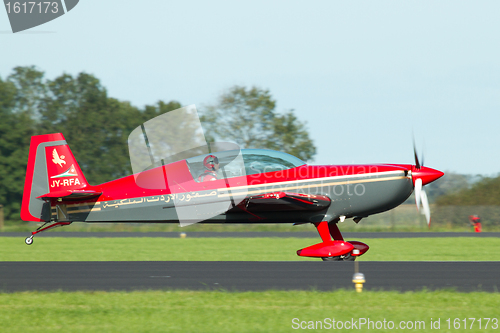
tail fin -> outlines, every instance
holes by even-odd
[[[32,136],[30,146],[21,211],[21,219],[25,221],[40,221],[45,222],[51,220],[51,208],[50,199],[55,199],[68,196],[74,192],[87,192],[81,190],[89,186],[69,147],[61,133]]]

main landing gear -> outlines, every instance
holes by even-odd
[[[52,222],[47,222],[43,224],[43,225],[36,229],[36,231],[32,232],[31,236],[26,238],[25,241],[25,242],[27,245],[31,245],[33,243],[33,239],[34,235],[52,228],[57,227],[68,225],[72,223],[73,222],[54,222],[51,224],[47,226],[46,225]]]
[[[323,242],[305,248],[297,251],[297,256],[314,257],[320,258],[324,261],[355,261],[356,257],[365,253],[369,248],[369,246],[359,241],[345,241],[342,236],[337,226],[337,221],[326,222],[328,221],[321,221],[323,222],[314,223]]]
[[[354,261],[356,260],[356,256],[352,256],[352,255],[348,253],[348,254],[340,256],[330,257],[322,257],[321,259],[324,261]]]

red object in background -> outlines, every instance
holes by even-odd
[[[469,215],[469,220],[473,228],[474,232],[482,232],[482,228],[481,221],[480,217],[476,215],[471,215],[470,217]]]

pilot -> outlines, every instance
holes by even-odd
[[[199,181],[205,182],[206,181],[214,181],[218,179],[217,172],[219,169],[219,162],[217,157],[213,155],[209,155],[204,158],[203,163],[204,166],[206,170],[199,177]]]

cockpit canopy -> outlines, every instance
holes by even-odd
[[[224,178],[229,178],[248,175],[279,171],[293,168],[307,164],[294,156],[281,152],[264,149],[244,149],[240,150],[233,150],[211,153],[219,158],[220,168],[217,172],[219,179]],[[197,180],[199,176],[205,172],[205,168],[203,165],[203,160],[207,154],[186,159],[187,164],[194,179]]]

